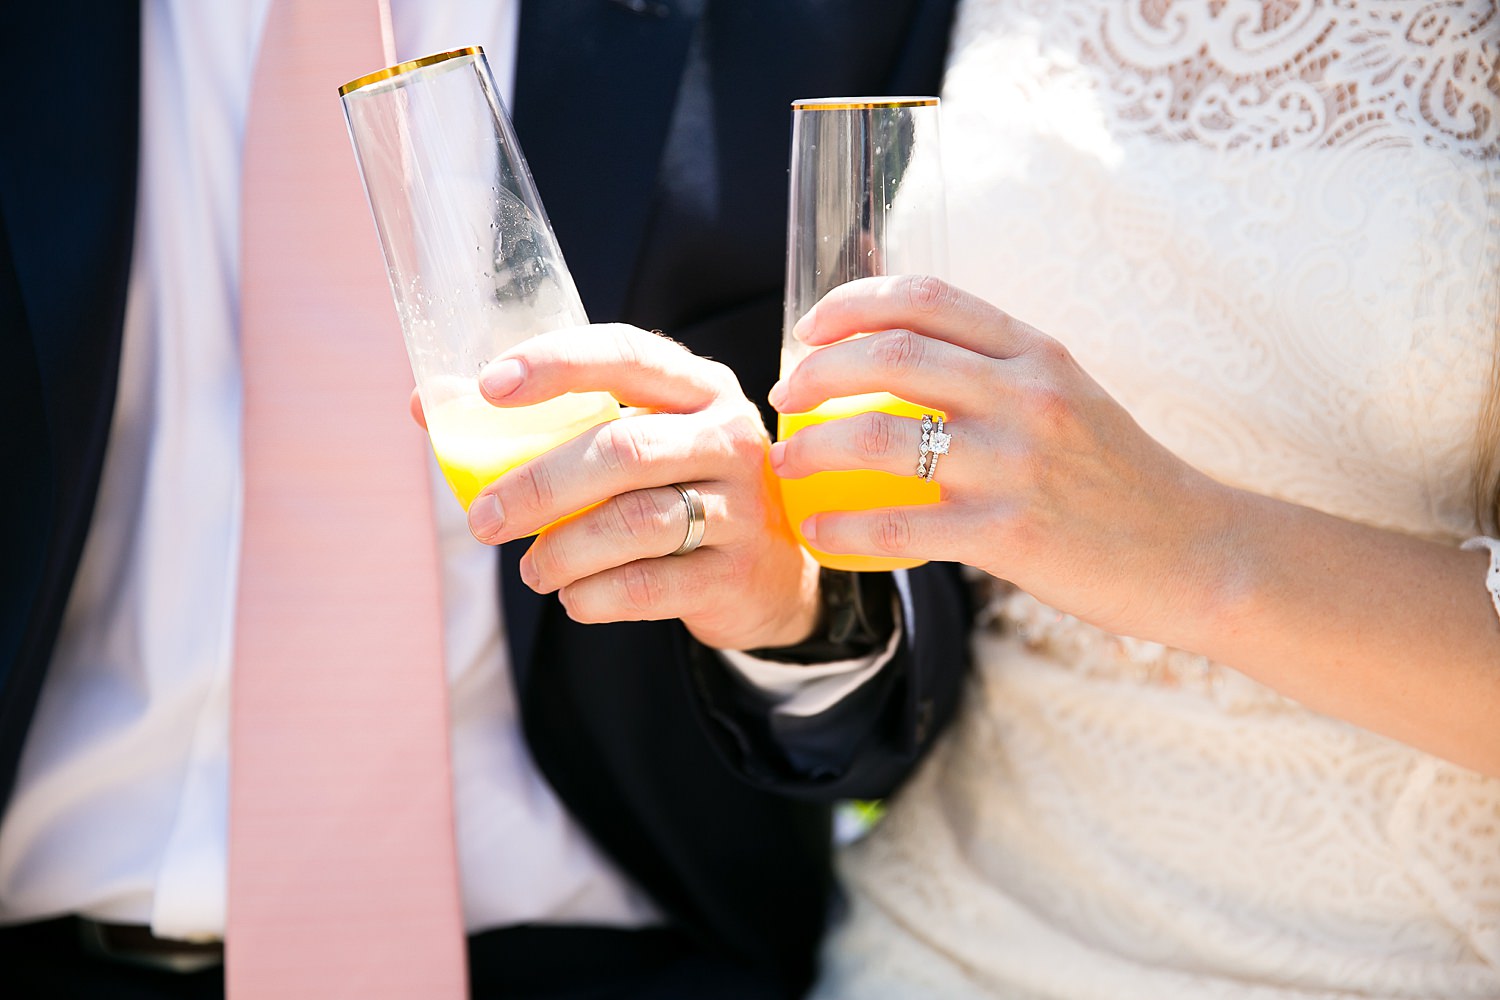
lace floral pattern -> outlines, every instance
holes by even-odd
[[[961,5],[943,100],[954,280],[1058,338],[1155,438],[1217,479],[1356,520],[1456,545],[1479,532],[1470,504],[1472,429],[1487,389],[1500,309],[1500,20],[1494,0],[967,0]],[[958,724],[873,834],[844,857],[852,914],[830,943],[820,998],[1387,998],[1500,998],[1500,783],[1304,708],[1234,671],[1185,652],[1107,634],[1015,593],[991,603],[994,627],[976,636],[978,669]]]
[[[999,590],[980,613],[979,626],[998,635],[1012,634],[1031,653],[1089,677],[1104,680],[1122,680],[1165,688],[1207,699],[1229,713],[1291,711],[1296,703],[1230,668],[1195,653],[1136,638],[1109,633],[1049,607],[1025,593],[1007,587]]]
[[[1100,18],[1084,5],[1070,5],[1081,60],[1102,68],[1118,126],[1220,149],[1413,142],[1478,158],[1495,155],[1500,128],[1493,115],[1493,99],[1498,90],[1496,11],[1492,0],[1440,0],[1426,3],[1287,0],[1278,2],[1149,0],[1116,4]]]

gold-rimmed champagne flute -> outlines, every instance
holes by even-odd
[[[617,402],[605,392],[571,393],[533,405],[503,408],[492,405],[480,394],[477,376],[484,364],[531,336],[588,322],[481,48],[471,47],[432,55],[383,69],[342,86],[339,94],[379,237],[434,453],[450,486],[466,509],[482,488],[506,471],[620,413]]]
[[[903,273],[942,273],[946,270],[947,232],[939,130],[940,101],[935,97],[849,97],[794,101],[785,306],[781,368],[783,378],[813,349],[792,338],[794,324],[830,289],[856,278]],[[939,486],[916,476],[865,470],[820,472],[804,478],[780,481],[787,516],[810,553],[826,568],[867,571],[912,567],[921,561],[825,553],[807,544],[799,525],[813,513],[835,510],[859,510],[938,502]],[[780,415],[777,436],[783,441],[805,426],[876,410],[919,419],[924,412],[941,415],[885,391],[833,399],[806,413]]]

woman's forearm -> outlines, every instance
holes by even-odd
[[[1225,491],[1226,529],[1213,546],[1222,554],[1196,612],[1162,624],[1159,640],[1196,651],[1235,668],[1315,710],[1335,716],[1487,774],[1500,776],[1500,622],[1485,584],[1488,555],[1350,522],[1303,507],[1237,491]]]

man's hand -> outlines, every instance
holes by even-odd
[[[633,412],[596,427],[500,477],[481,492],[469,509],[470,529],[478,540],[494,545],[544,529],[519,564],[523,581],[538,593],[556,592],[569,615],[582,623],[680,618],[699,641],[721,650],[782,646],[800,642],[813,631],[817,610],[818,567],[790,532],[767,459],[770,441],[759,415],[728,367],[696,356],[667,338],[617,323],[562,331],[532,338],[488,365],[481,375],[482,391],[497,406],[532,404],[571,391],[607,390]],[[704,500],[706,526],[701,548],[682,556],[668,555],[683,543],[689,521],[684,499],[673,484],[695,488]]]

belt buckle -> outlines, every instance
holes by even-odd
[[[181,974],[188,974],[207,970],[223,964],[223,948],[221,942],[199,943],[156,938],[146,926],[108,924],[86,918],[79,918],[78,924],[82,949],[93,957],[124,964]]]

